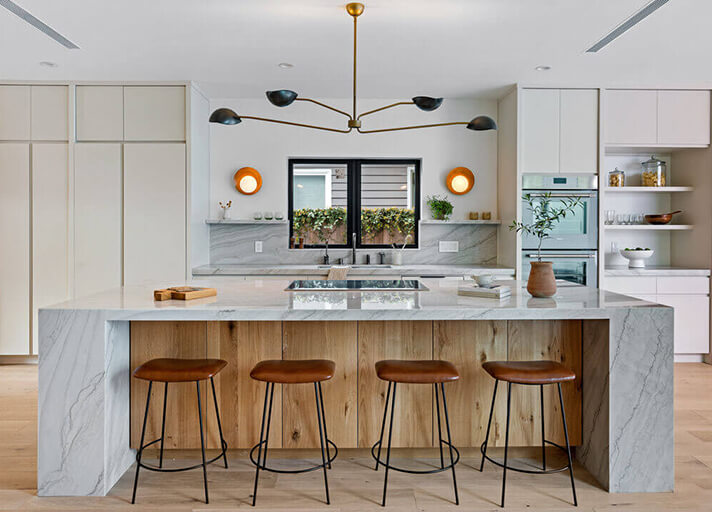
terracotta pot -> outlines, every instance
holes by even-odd
[[[555,295],[556,291],[556,284],[552,266],[553,262],[546,262],[532,261],[531,268],[527,285],[527,290],[533,297],[546,298]]]

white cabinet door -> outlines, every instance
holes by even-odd
[[[123,141],[123,86],[76,86],[76,133],[78,141]]]
[[[67,144],[43,144],[33,143],[32,148],[32,260],[33,346],[33,353],[37,353],[37,312],[40,308],[69,299],[68,264],[68,155]]]
[[[705,295],[658,295],[657,299],[659,303],[670,306],[674,308],[674,353],[679,354],[707,354],[710,350],[709,327],[709,297]]]
[[[708,277],[700,276],[676,276],[674,277],[669,276],[665,277],[657,277],[657,294],[692,294],[705,295],[710,293],[710,281]]]
[[[560,169],[559,165],[560,91],[556,89],[524,89],[521,94],[522,108],[521,107],[522,125],[521,137],[522,141],[521,166],[522,172],[541,173],[558,173]]]
[[[607,90],[605,98],[604,135],[606,143],[626,145],[657,144],[657,90]]]
[[[0,145],[0,340],[0,355],[27,355],[30,351],[30,223],[30,155],[29,144],[8,143]]]
[[[79,143],[75,145],[74,161],[74,296],[81,297],[104,290],[121,286],[122,282],[121,257],[122,188],[121,147],[120,143]]]
[[[124,144],[124,283],[128,285],[158,281],[165,283],[182,282],[186,279],[186,173],[185,144],[180,143]]]
[[[124,113],[125,141],[185,141],[185,87],[179,86],[126,86],[124,90]]]
[[[68,86],[31,86],[31,136],[33,141],[68,141]]]
[[[625,295],[637,296],[644,295],[655,295],[657,291],[656,277],[645,277],[609,276],[605,276],[603,285],[600,288],[613,292]]]
[[[560,107],[560,152],[559,169],[561,173],[598,173],[598,90],[571,90],[561,90]]]
[[[658,124],[658,143],[676,145],[710,145],[710,91],[702,91],[660,90],[658,96],[657,120]]]
[[[30,125],[30,86],[7,85],[5,86],[0,86],[0,141],[5,140],[30,140],[31,136]]]

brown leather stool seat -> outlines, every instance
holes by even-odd
[[[437,360],[383,360],[377,362],[375,365],[377,376],[382,380],[400,383],[414,383],[433,384],[454,381],[459,379],[459,373],[453,364],[447,361]]]
[[[188,382],[208,379],[214,376],[219,372],[227,365],[226,361],[219,359],[190,359],[158,358],[147,361],[134,370],[133,375],[136,378],[149,381],[168,382]]]
[[[314,383],[329,380],[334,376],[335,370],[335,363],[331,360],[315,359],[313,360],[266,360],[258,362],[250,373],[251,378],[257,380],[272,383],[292,384],[295,383]]]
[[[552,384],[575,380],[576,376],[574,372],[558,362],[552,361],[492,361],[483,363],[482,368],[495,379],[518,384],[541,385]]]

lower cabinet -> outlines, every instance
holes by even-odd
[[[700,276],[658,277],[649,276],[619,277],[605,277],[604,289],[672,307],[674,308],[674,350],[676,354],[706,354],[710,352],[710,319],[709,278]]]

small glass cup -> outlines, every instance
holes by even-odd
[[[284,217],[282,212],[280,211],[276,211],[274,214],[274,218],[277,220],[283,220]]]
[[[615,216],[615,224],[620,225],[622,225],[626,223],[625,220],[625,215],[621,213],[617,213]]]
[[[644,224],[644,214],[640,213],[639,213],[635,215],[635,223],[638,224]]]
[[[604,215],[604,222],[606,225],[610,225],[615,224],[616,218],[616,214],[615,210],[605,210]]]
[[[269,211],[265,211],[264,214],[264,219],[267,220],[272,220],[273,218],[273,212]]]
[[[253,218],[255,220],[262,220],[263,216],[262,217],[262,212],[258,211],[256,211],[255,213],[254,211]]]

